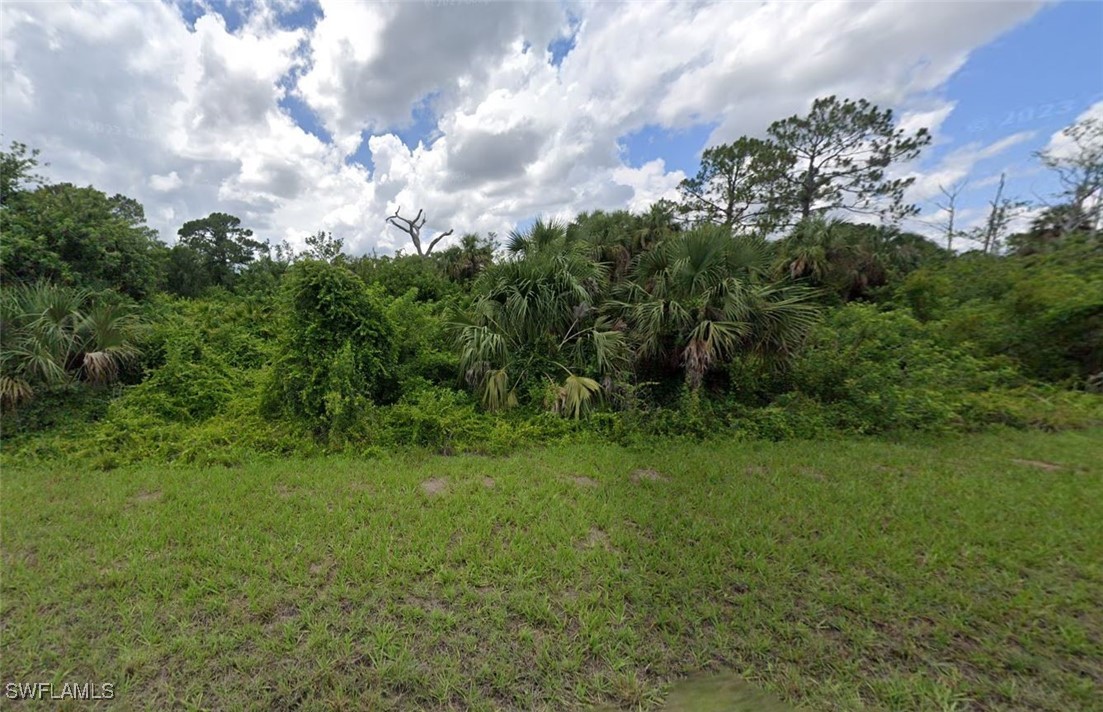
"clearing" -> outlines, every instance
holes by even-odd
[[[2,477],[1,682],[113,682],[118,708],[381,709],[659,707],[682,677],[732,673],[773,697],[807,709],[1088,709],[1103,696],[1103,431],[1004,433],[943,440],[666,444],[643,450],[585,444],[559,445],[502,458],[413,455],[371,460],[340,458],[259,461],[234,469],[141,466],[108,472],[6,467]]]

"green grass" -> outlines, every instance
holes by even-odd
[[[0,681],[112,682],[117,708],[299,709],[656,707],[680,677],[704,671],[732,671],[789,702],[812,709],[1089,709],[1103,697],[1103,431],[1004,433],[925,443],[841,442],[658,444],[651,451],[574,443],[502,458],[415,456],[371,460],[341,458],[256,462],[234,469],[134,467],[109,472],[7,467],[2,475],[2,575]],[[425,481],[436,479],[444,491],[426,495]],[[638,467],[654,470],[658,479],[631,475]]]

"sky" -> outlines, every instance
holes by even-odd
[[[1002,172],[1008,175],[1005,195],[1041,202],[1056,188],[1032,154],[1060,143],[1060,131],[1080,117],[1103,114],[1103,2],[1027,2],[899,0],[860,3],[651,0],[615,2],[447,0],[377,2],[268,0],[109,3],[9,2],[0,5],[0,132],[3,142],[19,141],[41,150],[47,178],[129,195],[144,204],[148,221],[170,243],[183,222],[218,211],[236,214],[264,240],[302,245],[304,236],[323,229],[343,239],[348,253],[410,251],[403,234],[383,222],[399,208],[407,216],[426,210],[425,235],[446,230],[503,234],[538,217],[565,219],[583,210],[624,208],[639,212],[660,198],[676,196],[678,182],[696,172],[703,149],[746,135],[762,136],[771,121],[806,111],[817,96],[865,98],[894,111],[902,127],[930,129],[933,143],[918,160],[898,170],[916,179],[907,197],[924,211],[905,227],[934,235],[942,218],[939,187],[963,183],[958,220],[966,225],[980,222]]]

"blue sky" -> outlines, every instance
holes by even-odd
[[[1046,175],[1026,175],[1036,164],[1031,152],[1043,148],[1052,134],[1061,130],[1087,109],[1103,99],[1103,3],[1080,1],[1046,7],[1025,23],[973,53],[965,66],[950,79],[945,88],[945,95],[958,103],[942,127],[946,143],[930,151],[932,161],[955,147],[973,141],[992,142],[1014,132],[1035,131],[1035,137],[977,165],[976,177],[984,179],[984,173],[1008,169],[1010,191],[1026,198],[1053,188]],[[974,188],[969,194],[973,200],[990,198],[991,189]]]
[[[1001,171],[1008,172],[1008,195],[1030,199],[1054,189],[1032,156],[1060,130],[1103,101],[1103,2],[932,2],[908,0],[856,4],[655,0],[644,2],[352,2],[348,0],[213,0],[113,5],[15,2],[0,7],[5,54],[0,86],[4,135],[43,149],[52,177],[138,197],[152,225],[169,238],[183,221],[217,210],[235,212],[267,240],[296,242],[319,229],[331,230],[355,252],[401,249],[382,219],[397,207],[429,214],[427,230],[506,232],[539,216],[562,218],[595,208],[641,210],[659,198],[675,196],[678,181],[695,172],[704,147],[742,134],[761,135],[770,121],[803,111],[819,95],[869,97],[906,120],[927,116],[936,139],[919,163],[906,168],[918,177],[911,196],[932,220],[938,183],[969,179],[962,199],[969,220],[979,220]]]
[[[1032,153],[1043,148],[1052,134],[1061,130],[1092,105],[1103,100],[1103,2],[1071,1],[1042,8],[1033,18],[973,52],[963,67],[951,77],[939,93],[956,104],[942,125],[938,142],[928,149],[923,162],[931,167],[949,153],[973,142],[990,143],[1019,132],[1035,132],[1033,137],[992,158],[978,161],[960,197],[964,206],[983,206],[995,193],[990,178],[1004,170],[1008,171],[1007,194],[1031,200],[1056,188],[1049,174],[1035,172],[1038,164]],[[652,124],[622,138],[628,163],[637,166],[659,157],[664,159],[668,167],[694,173],[716,123],[708,123],[681,130],[668,130]]]

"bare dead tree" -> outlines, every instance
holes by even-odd
[[[988,217],[984,225],[974,230],[975,239],[982,244],[982,251],[986,254],[994,253],[999,250],[1002,238],[1012,220],[1020,214],[1027,205],[1024,201],[1003,197],[1006,179],[1006,173],[1001,173],[999,184],[994,198],[989,204],[990,208]]]
[[[1048,148],[1035,153],[1044,166],[1055,173],[1061,187],[1057,204],[1045,203],[1052,209],[1057,228],[1062,234],[1086,227],[1093,231],[1099,230],[1103,219],[1103,121],[1095,118],[1087,118],[1065,128],[1062,132],[1066,146],[1063,150],[1059,148]]]
[[[454,232],[452,228],[429,241],[428,248],[423,251],[421,238],[421,231],[426,221],[423,210],[419,210],[414,219],[403,218],[400,214],[401,209],[399,206],[395,214],[385,219],[387,223],[399,228],[409,236],[419,256],[426,257],[430,256],[437,243]]]
[[[936,207],[946,212],[947,216],[946,220],[940,226],[945,234],[946,242],[946,250],[952,251],[953,240],[959,232],[955,229],[956,207],[958,197],[967,184],[967,180],[963,180],[958,183],[953,185],[948,189],[939,184],[939,189],[945,198],[944,202],[936,203]]]
[[[1001,230],[1002,225],[1006,223],[1005,212],[1002,208],[1002,195],[1005,185],[1006,174],[1001,173],[1000,179],[995,197],[990,203],[990,212],[984,228],[983,251],[986,255],[991,252],[993,247],[998,240],[998,235]]]

